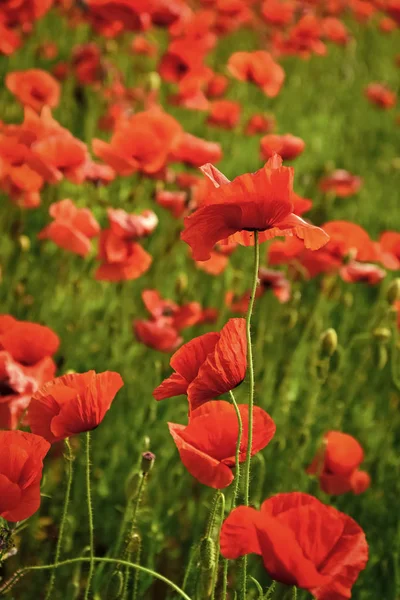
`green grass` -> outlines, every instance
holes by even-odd
[[[252,250],[239,247],[222,277],[212,278],[194,267],[184,243],[179,241],[179,224],[152,200],[153,183],[130,178],[120,179],[103,189],[64,183],[44,190],[41,208],[24,212],[1,198],[1,310],[22,319],[41,322],[53,328],[60,336],[59,371],[117,370],[126,383],[99,429],[93,432],[93,494],[96,552],[99,557],[111,551],[119,532],[126,501],[126,483],[138,469],[141,453],[149,448],[157,457],[137,520],[142,543],[142,564],[155,569],[181,585],[191,548],[204,533],[213,491],[197,483],[183,468],[167,428],[167,421],[186,423],[187,406],[183,397],[155,403],[151,392],[169,372],[168,357],[139,344],[132,335],[132,320],[145,314],[140,295],[145,288],[157,288],[164,296],[179,302],[195,300],[220,309],[219,328],[230,315],[222,303],[227,289],[242,292],[250,287]],[[256,303],[253,325],[256,377],[256,403],[266,409],[276,421],[277,433],[270,445],[254,460],[251,499],[256,504],[273,493],[296,490],[308,492],[354,517],[365,530],[370,547],[370,560],[353,591],[355,600],[397,600],[400,596],[400,535],[397,505],[400,494],[400,393],[393,383],[392,371],[399,367],[398,353],[388,345],[388,363],[378,369],[378,342],[373,338],[350,345],[354,335],[370,332],[377,323],[394,329],[384,300],[390,274],[380,287],[370,288],[329,279],[295,283],[292,302],[283,306],[270,294]],[[375,26],[352,26],[356,38],[344,49],[330,45],[327,58],[284,59],[287,78],[281,94],[272,102],[252,87],[232,81],[227,97],[243,103],[243,123],[251,113],[267,110],[276,115],[279,133],[290,132],[306,140],[307,150],[295,162],[295,190],[315,201],[310,218],[317,224],[334,219],[348,219],[360,224],[375,238],[384,229],[400,230],[398,137],[394,111],[381,111],[368,104],[362,92],[370,81],[386,81],[393,89],[399,88],[399,72],[393,56],[400,51],[399,37],[379,35]],[[94,281],[94,255],[86,260],[71,256],[49,243],[39,243],[37,233],[48,221],[48,204],[66,197],[72,197],[78,205],[91,207],[104,226],[107,205],[133,210],[152,206],[159,216],[160,226],[144,245],[155,259],[149,272],[138,280],[115,285]],[[357,437],[365,449],[365,468],[372,476],[372,487],[362,496],[327,497],[305,473],[324,431],[338,428]],[[52,559],[62,503],[64,485],[61,456],[46,461],[42,508],[21,535],[18,554],[4,566],[7,576],[20,566],[45,563]],[[205,125],[205,114],[168,107],[190,133],[221,142],[225,155],[219,167],[229,177],[260,167],[259,138],[245,138],[240,131],[228,132]],[[73,32],[52,13],[37,25],[37,30],[18,53],[0,64],[3,73],[34,66],[48,69],[51,63],[35,58],[34,48],[46,39],[59,41],[61,59],[68,59],[72,45],[89,38],[85,27]],[[95,123],[105,107],[93,91],[84,90],[82,104],[77,104],[73,80],[64,83],[62,101],[54,116],[86,143],[99,134]],[[88,541],[85,499],[84,440],[73,440],[77,457],[72,500],[63,557],[80,556]],[[365,183],[357,196],[327,204],[316,184],[321,174],[332,167],[343,168],[363,177]],[[320,334],[330,326],[338,331],[342,361],[333,361],[326,382],[316,376]],[[224,38],[212,58],[213,66],[222,70],[233,50],[255,48],[255,40],[245,31]],[[70,600],[80,597],[75,578],[87,575],[87,566],[66,568],[57,574],[57,599]],[[43,598],[47,574],[29,574],[9,596],[19,600]],[[134,59],[138,78],[121,48],[112,55],[135,86],[145,77],[139,71],[155,69],[155,61]],[[167,587],[141,574],[139,598],[167,598]],[[3,85],[0,94],[3,120],[17,122],[23,114]],[[104,590],[110,570],[98,570],[93,584],[98,598],[111,598]],[[265,586],[268,581],[257,557],[249,557],[250,572]],[[185,330],[185,341],[208,330],[203,326]],[[246,381],[237,389],[237,401],[247,402]],[[18,236],[28,236],[31,249],[22,251]]]

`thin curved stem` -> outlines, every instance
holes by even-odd
[[[135,533],[136,524],[137,518],[137,514],[142,500],[146,479],[146,474],[142,474],[138,489],[134,503],[131,517],[131,521],[128,536],[126,542],[126,546],[124,554],[124,558],[130,563],[132,556],[132,552],[129,548]],[[125,574],[124,581],[124,590],[122,594],[122,600],[126,600],[129,586],[129,571],[127,567]]]
[[[84,600],[88,600],[90,591],[91,583],[94,572],[94,537],[93,516],[93,512],[91,496],[91,483],[90,468],[91,464],[90,449],[90,430],[86,434],[86,484],[87,502],[88,514],[89,536],[89,551],[90,555],[89,557],[90,565],[88,578],[84,598]]]
[[[30,571],[35,571],[55,569],[64,566],[81,562],[90,562],[99,563],[118,564],[139,570],[153,577],[162,581],[170,587],[176,592],[185,600],[191,600],[191,598],[180,588],[174,583],[162,575],[152,570],[137,564],[122,560],[102,557],[79,557],[62,561],[56,564],[26,567],[16,572],[0,589],[0,595],[3,595],[12,589],[17,582]]]
[[[234,486],[231,505],[231,511],[235,507],[240,487],[240,481],[241,477],[240,468],[240,448],[242,439],[243,429],[243,424],[241,414],[236,400],[232,391],[230,391],[230,397],[234,407],[238,421],[238,438],[236,446],[235,461],[235,477]]]
[[[59,531],[55,555],[55,564],[58,565],[62,547],[64,530],[68,511],[73,475],[73,455],[71,446],[68,437],[64,441],[64,442],[67,453],[65,458],[67,463],[67,484],[64,501],[63,511]],[[45,600],[50,600],[52,595],[56,576],[55,570],[52,570],[51,576]]]

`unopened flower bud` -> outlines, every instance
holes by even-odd
[[[373,330],[373,335],[377,341],[381,343],[385,343],[389,340],[391,336],[391,332],[388,328],[382,327],[378,327]]]
[[[148,78],[150,89],[156,91],[160,89],[161,83],[161,79],[160,75],[156,72],[153,72],[149,73]]]
[[[31,246],[30,238],[24,235],[21,235],[19,238],[19,242],[20,246],[23,251],[29,251]]]
[[[397,278],[392,281],[387,290],[386,298],[389,304],[393,305],[396,302],[400,300],[400,278]]]
[[[139,550],[141,543],[141,539],[139,534],[138,533],[134,533],[131,537],[127,545],[127,548],[128,552],[135,553]]]
[[[156,455],[149,451],[147,451],[142,454],[141,469],[141,470],[143,474],[144,475],[148,474],[151,470],[153,466],[156,457],[154,456]]]
[[[329,328],[321,335],[320,340],[321,348],[321,352],[323,355],[332,356],[337,349],[338,343],[338,339],[336,331],[333,328]]]
[[[201,568],[205,570],[210,570],[214,568],[216,561],[216,553],[215,544],[212,538],[206,537],[201,540],[200,547],[200,556]]]

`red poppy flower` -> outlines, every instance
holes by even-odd
[[[254,553],[262,556],[264,565],[271,578],[288,585],[293,585],[308,590],[318,600],[345,600],[351,597],[351,589],[368,560],[368,547],[363,530],[353,519],[307,494],[292,492],[271,497],[262,504],[261,512],[249,507],[241,506],[233,510],[223,524],[220,536],[221,553],[225,558],[234,559],[244,555]]]
[[[211,275],[218,275],[222,273],[226,268],[229,262],[229,256],[233,253],[237,246],[236,242],[232,240],[216,244],[215,249],[211,252],[210,259],[196,263],[197,267],[202,270]]]
[[[182,462],[189,472],[201,483],[210,487],[221,489],[231,484],[234,478],[232,469],[235,465],[235,455],[239,429],[237,416],[233,405],[228,402],[219,400],[209,402],[191,412],[189,424],[185,426],[172,423],[168,423],[170,432],[178,449]],[[253,407],[253,433],[252,456],[267,446],[275,434],[275,425],[271,417],[259,407]],[[244,462],[246,458],[248,438],[248,405],[239,405],[239,409],[243,423],[243,431],[240,447],[240,462]]]
[[[364,23],[368,21],[373,15],[376,11],[376,7],[371,3],[367,1],[363,0],[352,0],[350,6],[354,16],[358,21]]]
[[[324,37],[333,42],[340,45],[346,45],[350,40],[350,36],[348,31],[346,27],[342,21],[334,17],[328,17],[323,19],[321,24]]]
[[[211,105],[211,110],[208,119],[208,123],[213,125],[222,127],[226,129],[233,129],[238,123],[240,119],[241,107],[239,103],[227,100],[220,100],[218,101],[214,101]]]
[[[9,353],[15,360],[23,365],[29,366],[34,365],[46,357],[51,356],[57,351],[60,342],[58,337],[50,328],[31,322],[6,319],[0,335],[0,348]]]
[[[148,236],[154,231],[158,224],[158,216],[151,210],[145,210],[140,214],[129,214],[121,209],[114,209],[110,208],[107,211],[111,231],[116,235],[122,239],[137,240]]]
[[[191,411],[205,403],[237,387],[244,379],[247,366],[247,348],[245,330],[245,319],[230,319],[220,332],[207,333],[192,340],[180,348],[172,357],[170,363],[175,372],[154,390],[153,395],[157,401],[178,395],[187,394]]]
[[[194,260],[208,260],[212,249],[216,243],[238,232],[246,232],[260,231],[259,242],[278,236],[295,236],[303,239],[306,247],[315,250],[324,245],[330,239],[323,230],[306,222],[293,213],[292,192],[294,169],[282,166],[281,158],[274,156],[263,168],[253,174],[245,174],[238,177],[231,182],[211,164],[203,165],[202,170],[215,186],[208,199],[208,204],[196,210],[194,214],[185,218],[185,228],[180,237],[192,248]],[[253,242],[253,236],[249,234],[238,238],[240,242],[250,246]]]
[[[191,302],[180,307],[172,301],[163,299],[157,290],[146,289],[142,293],[142,299],[146,308],[154,320],[158,320],[162,317],[170,321],[171,324],[178,332],[185,328],[190,327],[202,320],[202,315],[203,311],[199,302]]]
[[[385,6],[385,10],[395,22],[399,25],[400,25],[400,5],[399,0],[388,0]]]
[[[179,218],[183,216],[187,211],[188,207],[188,196],[187,192],[183,191],[176,191],[160,190],[156,192],[155,200],[157,204],[158,204],[170,212],[175,218]]]
[[[171,150],[170,159],[174,161],[182,162],[191,166],[198,167],[208,162],[216,163],[222,159],[222,151],[221,146],[219,143],[207,141],[201,138],[195,136],[188,133],[185,133],[180,137],[178,145]]]
[[[95,30],[106,37],[114,37],[126,31],[141,31],[147,29],[151,23],[151,18],[147,10],[148,3],[141,0],[87,0],[86,4],[87,8],[87,17]]]
[[[52,223],[44,228],[38,235],[38,239],[50,239],[57,245],[62,248],[82,256],[86,256],[90,251],[91,245],[90,239],[98,235],[100,231],[100,226],[88,208],[78,209],[69,198],[52,204],[49,209],[49,214],[55,219]]]
[[[295,4],[291,1],[283,2],[280,0],[265,0],[262,5],[262,15],[266,23],[275,27],[284,27],[290,24],[293,19],[295,8]]]
[[[168,353],[173,351],[182,344],[183,339],[179,334],[178,330],[174,327],[169,318],[160,317],[154,320],[135,320],[133,324],[133,331],[137,339],[148,347],[159,351]]]
[[[302,139],[291,134],[280,135],[276,134],[268,134],[261,139],[260,146],[262,158],[266,160],[272,157],[276,154],[279,154],[283,160],[292,160],[301,154],[305,148],[305,143]]]
[[[283,84],[285,77],[285,73],[283,69],[279,64],[275,62],[270,53],[261,50],[252,52],[237,52],[231,55],[228,62],[228,69],[235,78],[241,81],[247,81],[255,83],[268,97],[273,97],[277,96]]]
[[[315,277],[322,273],[329,273],[337,271],[342,264],[342,258],[333,255],[323,249],[312,251],[305,249],[301,241],[296,238],[288,238],[284,241],[276,241],[271,244],[268,250],[268,261],[271,266],[286,264],[290,264],[296,266],[300,265],[309,277]]]
[[[8,56],[14,53],[21,45],[21,39],[17,33],[0,22],[0,53]]]
[[[372,261],[376,259],[376,250],[373,242],[366,231],[360,226],[351,222],[338,220],[328,222],[323,225],[324,230],[331,237],[324,250],[333,256],[343,258],[350,257],[358,261]]]
[[[38,69],[31,69],[24,71],[8,73],[5,80],[6,86],[18,99],[24,105],[29,106],[38,112],[46,105],[52,108],[58,106],[60,98],[60,85],[48,72]]]
[[[335,171],[329,175],[322,178],[319,183],[320,188],[324,193],[333,192],[336,196],[343,197],[350,196],[358,192],[362,184],[362,179],[344,170],[340,169]]]
[[[28,411],[28,419],[32,432],[42,436],[51,443],[62,440],[70,436],[95,429],[100,424],[109,408],[116,394],[123,385],[122,377],[117,373],[109,371],[97,374],[92,370],[82,374],[68,374],[57,378],[47,383],[33,395]]]
[[[260,281],[261,289],[266,290],[271,289],[275,296],[281,303],[285,303],[289,301],[291,294],[291,285],[282,272],[269,269],[264,267],[260,267],[258,275]]]
[[[206,96],[209,98],[216,98],[220,97],[224,95],[227,89],[229,83],[227,78],[223,75],[218,73],[214,73],[208,82],[206,90]]]
[[[96,83],[100,83],[102,81],[104,74],[104,70],[102,66],[100,49],[96,43],[87,43],[74,47],[72,55],[72,63],[75,75],[80,83],[84,85]]]
[[[400,233],[392,231],[386,231],[381,234],[378,244],[377,252],[378,252],[380,262],[388,269],[393,270],[400,270]]]
[[[292,198],[293,204],[293,210],[294,214],[300,216],[304,213],[310,211],[313,205],[313,204],[312,200],[305,198],[302,197],[295,193],[294,193]]]
[[[254,114],[249,120],[245,128],[245,134],[250,135],[268,133],[274,130],[276,126],[276,121],[274,117],[270,115],[258,114]]]
[[[325,493],[337,495],[346,493],[351,491],[357,495],[363,492],[370,486],[370,478],[368,474],[358,469],[364,458],[364,453],[362,448],[356,439],[350,435],[335,431],[331,431],[324,435],[323,445],[308,468],[306,473],[318,476],[321,488]]]
[[[370,83],[365,90],[365,94],[368,100],[379,107],[385,109],[389,109],[396,105],[397,100],[395,92],[391,91],[388,87],[382,84],[378,83]]]
[[[39,508],[41,499],[40,494],[40,484],[42,476],[43,460],[50,447],[49,443],[42,437],[30,433],[19,431],[0,431],[0,516],[8,521],[15,522],[22,521],[33,515]]]
[[[382,33],[390,33],[398,28],[398,23],[393,19],[389,17],[385,17],[380,20],[379,24],[379,28]]]
[[[113,233],[111,229],[106,229],[101,232],[99,240],[99,249],[98,258],[102,263],[95,272],[95,279],[102,281],[112,281],[114,282],[135,279],[139,277],[149,269],[152,262],[152,257],[138,243],[123,239]]]
[[[174,40],[170,43],[167,51],[162,58],[158,70],[160,75],[165,81],[174,83],[178,82],[191,71],[194,71],[203,65],[204,57],[208,49],[207,44],[198,39],[196,44],[191,36]]]
[[[374,264],[368,263],[361,263],[356,261],[352,261],[340,268],[340,274],[343,280],[350,283],[356,283],[360,282],[369,284],[370,285],[377,285],[383,280],[386,275],[385,271]]]
[[[95,154],[121,175],[129,175],[138,170],[142,171],[147,174],[154,174],[161,170],[166,164],[169,153],[176,147],[182,136],[182,128],[175,119],[156,107],[146,111],[137,113],[131,117],[118,121],[110,143],[97,139],[93,139],[93,150]]]
[[[134,39],[131,45],[132,52],[136,54],[148,56],[153,57],[157,55],[157,46],[152,42],[147,39],[143,36],[138,35]]]

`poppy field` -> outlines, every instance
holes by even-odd
[[[399,600],[400,596],[400,283],[399,145],[400,3],[396,0],[5,0],[0,3],[0,302],[0,597],[18,600],[178,600]]]

